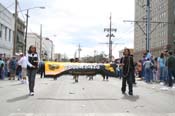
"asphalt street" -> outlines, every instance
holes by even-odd
[[[52,78],[47,78],[41,79],[37,76],[34,96],[29,96],[28,88],[28,84],[21,84],[21,82],[16,80],[0,80],[0,116],[175,116],[175,87],[171,88],[166,88],[159,84],[148,84],[142,81],[137,81],[137,85],[134,88],[134,96],[124,95],[121,92],[121,80],[116,78],[109,78],[109,81],[103,81],[101,75],[94,76],[94,80],[88,80],[86,76],[79,76],[79,82],[75,83],[72,76],[63,76],[54,81]]]

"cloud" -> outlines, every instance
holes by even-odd
[[[134,29],[134,25],[129,23],[124,23],[123,20],[134,20],[134,0],[27,0],[29,1],[23,0],[19,0],[20,5],[22,9],[28,8],[36,6],[44,6],[47,8],[42,10],[38,9],[34,9],[30,11],[29,26],[29,31],[40,33],[40,24],[44,25],[43,26],[43,36],[47,36],[53,40],[55,45],[55,51],[64,54],[68,54],[66,55],[73,58],[74,54],[78,47],[78,44],[81,44],[82,47],[81,56],[85,56],[89,55],[93,56],[95,49],[99,54],[102,50],[108,55],[108,45],[99,44],[110,41],[106,37],[106,33],[103,29],[109,27],[109,21],[110,11],[112,14],[112,24],[113,28],[117,28],[117,32],[113,34],[115,34],[115,38],[111,39],[116,43],[121,43],[123,44],[113,45],[113,53],[115,57],[118,57],[118,51],[122,49],[127,46],[128,47],[133,47],[133,41],[134,35],[133,33]],[[12,0],[7,0],[10,2],[15,2]],[[4,2],[5,5],[8,2]],[[53,37],[54,34],[57,37]],[[25,14],[25,12],[22,13]]]

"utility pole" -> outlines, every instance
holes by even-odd
[[[40,24],[40,59],[42,59],[42,24]]]
[[[81,48],[80,43],[78,46],[78,57],[80,61],[80,53],[82,49]]]
[[[53,49],[54,45],[52,40],[50,40],[52,44],[51,49],[51,61],[53,61]]]
[[[118,30],[116,28],[112,28],[112,17],[110,13],[110,23],[109,28],[104,28],[104,32],[108,31],[107,32],[109,33],[105,36],[108,37],[109,37],[109,62],[113,61],[112,60],[112,43],[113,45],[112,41],[112,37],[115,37],[113,33],[111,32],[115,32]]]
[[[26,54],[27,44],[27,39],[28,27],[28,22],[29,14],[29,10],[27,10],[26,19],[26,26],[25,39],[25,43],[24,54]]]
[[[15,55],[16,51],[16,47],[17,33],[17,24],[18,12],[17,10],[18,6],[18,0],[15,0],[15,16],[14,14],[15,18],[15,26],[14,24],[15,27],[14,34],[13,47],[13,55]]]
[[[146,12],[147,12],[146,15],[147,19],[146,17],[146,50],[149,51],[150,51],[150,32],[151,28],[150,19],[150,0],[147,0],[147,4],[146,7],[147,5]]]
[[[150,8],[151,10],[150,0],[147,0],[146,3],[147,4],[143,6],[146,6],[146,20],[140,21],[134,21],[128,20],[124,20],[124,22],[134,22],[136,25],[137,23],[137,25],[146,37],[146,50],[149,50],[150,52],[150,43],[151,35],[156,29],[160,24],[174,24],[170,22],[156,21],[151,21],[151,15],[150,17],[151,12]],[[141,23],[146,24],[146,32],[145,30],[140,24]],[[152,29],[151,28],[151,24],[156,24]]]
[[[94,51],[94,64],[96,61],[96,55],[97,51],[95,49]]]

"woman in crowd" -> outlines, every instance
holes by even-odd
[[[34,91],[35,79],[37,71],[39,60],[39,56],[36,51],[36,47],[32,45],[29,47],[28,53],[26,57],[27,57],[27,60],[28,64],[27,62],[28,66],[27,68],[28,74],[29,88],[30,94],[29,95],[33,96],[34,95]]]

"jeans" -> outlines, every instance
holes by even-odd
[[[127,77],[123,77],[122,80],[122,88],[121,89],[123,93],[126,91],[126,83],[127,81],[129,92],[129,93],[133,93],[133,84],[132,86],[133,82],[133,76],[132,78],[133,74],[131,71]]]
[[[168,79],[168,86],[171,86],[169,87],[173,86],[173,82],[172,75],[175,79],[175,71],[171,69],[168,69],[168,76],[169,74]]]
[[[165,67],[160,67],[160,81],[164,82],[165,80]]]
[[[34,92],[35,79],[37,71],[36,69],[32,69],[28,70],[28,76],[29,86],[29,90],[30,92]]]
[[[19,71],[18,74],[18,80],[21,80],[22,78],[22,71]]]
[[[146,82],[150,82],[152,79],[152,69],[150,68],[145,68],[145,80]]]

